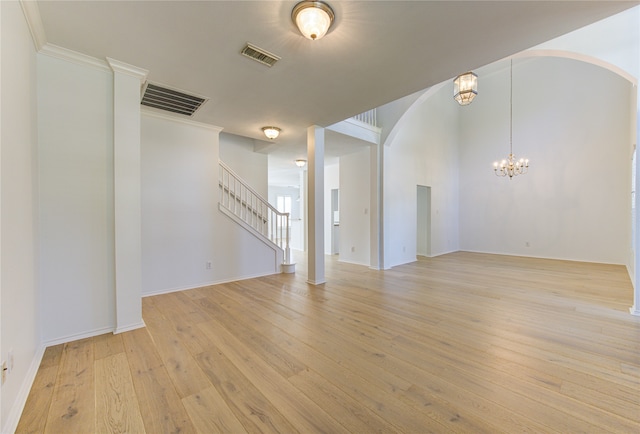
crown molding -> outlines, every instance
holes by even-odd
[[[71,50],[51,44],[45,44],[38,53],[63,60],[65,60],[79,65],[88,66],[99,69],[103,71],[111,72],[112,71],[108,63],[102,60]]]
[[[20,0],[20,3],[35,46],[36,51],[40,51],[47,43],[47,40],[37,2],[35,1]]]
[[[180,123],[201,128],[207,129],[218,133],[222,131],[224,128],[210,124],[194,121],[190,119],[185,119],[176,117],[162,113],[146,107],[142,106],[141,109],[141,115],[164,120]]]
[[[120,73],[134,77],[139,79],[142,83],[145,81],[149,71],[114,59],[107,57],[106,59],[109,66],[114,73]]]

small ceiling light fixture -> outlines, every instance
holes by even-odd
[[[504,177],[508,175],[510,179],[518,175],[525,174],[528,172],[529,164],[529,160],[524,158],[517,160],[513,153],[512,139],[513,121],[512,111],[513,101],[513,62],[511,59],[510,72],[510,148],[510,152],[508,157],[500,162],[494,162],[494,171],[497,176]]]
[[[467,72],[458,76],[453,80],[454,88],[454,99],[462,106],[470,104],[477,94],[477,75],[472,72]]]
[[[301,168],[305,166],[307,162],[307,160],[303,159],[296,159],[295,162],[296,166],[300,167]]]
[[[281,129],[277,127],[273,126],[266,126],[262,128],[262,130],[267,138],[271,140],[275,139],[279,136]]]
[[[302,35],[311,40],[317,40],[322,38],[327,32],[333,22],[335,16],[333,11],[329,5],[321,1],[312,1],[306,0],[297,4],[292,11],[292,19],[298,28]]]

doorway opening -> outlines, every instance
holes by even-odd
[[[335,255],[339,254],[339,212],[339,189],[332,189],[331,192],[331,254]]]
[[[427,186],[417,185],[417,244],[416,255],[420,256],[431,257],[431,187]]]

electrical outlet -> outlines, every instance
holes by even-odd
[[[212,267],[212,262],[208,261],[205,265],[207,270],[210,270]]]
[[[4,384],[6,380],[7,370],[7,365],[6,361],[2,361],[1,366],[2,371],[1,374],[1,379],[0,384]]]
[[[8,353],[8,369],[7,373],[11,373],[13,371],[14,367],[14,356],[13,349],[10,349]]]

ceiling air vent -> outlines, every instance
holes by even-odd
[[[191,116],[197,111],[200,106],[206,102],[208,98],[197,96],[156,84],[147,82],[142,97],[141,104],[150,107],[175,113]]]
[[[270,67],[274,65],[280,58],[280,57],[268,52],[249,43],[242,49],[241,54],[245,56],[262,64]]]

